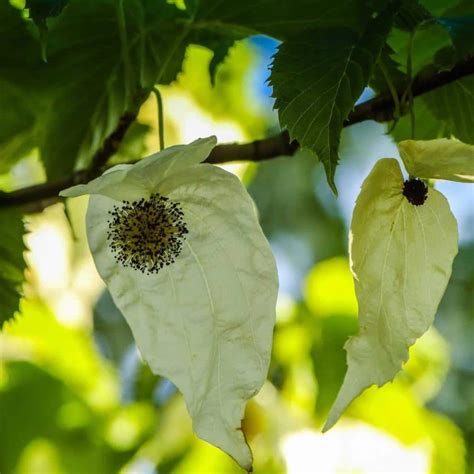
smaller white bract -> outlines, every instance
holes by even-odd
[[[407,140],[403,141],[398,144],[400,155],[409,174],[419,178],[430,179],[439,179],[470,183],[474,182],[474,146],[454,140],[442,138],[444,139],[426,140]]]
[[[190,143],[168,148],[133,165],[118,165],[86,185],[77,185],[60,193],[69,198],[91,193],[87,214],[87,233],[90,247],[99,273],[107,285],[116,304],[130,325],[141,353],[154,372],[170,379],[184,395],[196,434],[227,452],[245,469],[251,470],[252,457],[240,427],[246,401],[258,392],[265,380],[270,358],[278,283],[274,258],[258,222],[253,201],[236,176],[210,164],[202,164],[216,144],[215,136]]]
[[[399,144],[400,153],[410,177],[405,181],[398,161],[392,157],[379,160],[363,183],[353,213],[350,231],[350,258],[359,310],[359,333],[349,338],[345,345],[348,368],[341,388],[330,412],[324,430],[330,429],[353,400],[364,390],[374,384],[380,387],[394,378],[408,358],[409,348],[431,325],[451,275],[453,261],[458,251],[458,237],[457,224],[446,199],[439,191],[426,185],[420,178],[472,182],[474,174],[474,147],[453,140],[442,139],[423,141],[407,140]]]

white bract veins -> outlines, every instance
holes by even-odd
[[[191,143],[168,148],[133,165],[118,165],[86,185],[76,186],[62,192],[62,196],[73,197],[91,193],[87,214],[87,233],[90,247],[99,273],[107,285],[116,304],[130,325],[139,349],[153,371],[170,379],[183,394],[197,435],[227,452],[245,469],[251,470],[252,456],[241,429],[246,401],[258,392],[266,378],[270,357],[278,283],[275,262],[268,243],[259,225],[253,202],[244,187],[235,176],[213,165],[202,164],[216,143],[214,136]]]

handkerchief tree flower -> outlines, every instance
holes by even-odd
[[[454,140],[439,139],[425,141],[407,140],[399,143],[400,154],[409,176],[405,181],[398,162],[395,158],[386,158],[378,161],[362,185],[353,213],[349,239],[351,265],[359,307],[359,334],[348,339],[346,345],[348,369],[344,381],[325,424],[324,431],[332,427],[353,399],[373,384],[381,386],[394,378],[408,358],[409,348],[431,325],[451,275],[453,261],[458,251],[458,236],[457,223],[443,194],[427,184],[424,180],[441,179],[473,183],[474,179],[474,147]]]
[[[142,355],[153,371],[170,379],[183,394],[197,435],[228,452],[244,469],[251,470],[252,457],[241,429],[246,401],[258,392],[265,380],[270,359],[278,281],[274,258],[260,227],[253,202],[236,176],[211,164],[202,164],[216,143],[214,136],[188,144],[170,147],[133,165],[117,165],[89,183],[64,190],[60,195],[68,197],[91,195],[87,213],[87,232],[89,244],[98,271],[130,326]]]

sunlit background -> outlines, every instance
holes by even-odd
[[[344,341],[357,330],[357,304],[347,258],[347,236],[352,208],[361,183],[378,158],[399,155],[383,125],[368,122],[344,130],[341,163],[337,173],[338,199],[331,193],[315,157],[303,153],[257,165],[244,163],[225,166],[243,180],[258,205],[262,226],[273,247],[278,266],[281,290],[278,303],[272,362],[269,377],[261,392],[248,405],[242,427],[252,448],[255,473],[429,473],[452,474],[472,472],[474,460],[474,317],[473,313],[474,251],[474,195],[466,185],[440,183],[435,185],[447,195],[459,223],[461,244],[450,284],[437,315],[435,325],[412,349],[410,360],[396,380],[380,389],[371,388],[355,401],[338,424],[324,435],[319,432],[345,373]],[[183,400],[169,381],[152,374],[142,361],[127,326],[97,274],[86,244],[84,221],[87,198],[80,198],[28,217],[27,258],[29,266],[21,314],[0,333],[0,472],[4,474],[74,474],[237,473],[241,471],[229,457],[192,435],[191,424]],[[166,144],[185,143],[199,137],[216,134],[220,142],[246,141],[277,133],[278,125],[267,83],[268,67],[276,45],[267,38],[255,38],[234,47],[223,66],[218,69],[215,87],[211,86],[207,69],[213,53],[198,47],[189,48],[183,71],[175,84],[162,88],[165,110]],[[137,125],[133,126],[116,161],[137,159],[158,149],[157,105],[152,97],[144,106]],[[33,155],[6,176],[0,176],[0,189],[7,190],[41,181],[45,177],[37,158]]]

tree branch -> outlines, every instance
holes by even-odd
[[[0,208],[10,206],[25,206],[25,212],[37,212],[60,199],[57,195],[61,190],[76,184],[85,183],[102,173],[107,162],[118,149],[126,132],[135,119],[135,115],[128,113],[121,118],[116,130],[106,139],[102,147],[93,157],[91,167],[86,170],[77,171],[73,175],[49,182],[24,188],[8,193],[0,193]],[[297,142],[290,142],[288,131],[284,131],[278,135],[246,144],[225,144],[216,146],[206,161],[215,164],[220,164],[235,161],[250,161],[257,162],[283,156],[290,156],[294,154],[299,146]],[[422,73],[415,77],[412,86],[413,96],[417,97],[466,76],[474,74],[474,56],[457,64],[450,70],[437,73]],[[367,120],[374,120],[380,122],[386,122],[392,120],[395,106],[392,96],[388,94],[382,94],[356,106],[350,114],[344,123],[344,128]],[[400,90],[396,93],[401,97],[404,91]]]
[[[413,97],[418,97],[440,87],[447,85],[463,77],[474,74],[474,56],[458,63],[450,70],[439,72],[422,72],[415,77],[412,84],[412,89]],[[367,120],[374,120],[380,122],[386,122],[392,120],[395,107],[391,94],[384,94],[376,97],[357,106],[349,115],[347,120],[345,121],[344,126],[349,126]],[[397,91],[399,99],[403,96],[404,90]]]
[[[102,169],[110,158],[117,152],[124,137],[127,131],[136,118],[136,114],[129,113],[125,113],[119,120],[117,127],[114,131],[105,141],[101,148],[97,151],[93,157],[90,169],[90,175],[94,177],[101,173]]]
[[[298,150],[299,145],[296,141],[290,142],[289,132],[285,130],[278,135],[244,144],[240,144],[236,143],[219,145],[214,148],[205,162],[215,164],[221,164],[229,162],[242,161],[247,161],[258,162],[268,160],[280,156],[292,156]]]
[[[136,118],[136,115],[131,113],[125,113],[120,119],[116,129],[104,142],[102,146],[94,155],[92,159],[90,168],[78,171],[71,175],[41,184],[31,186],[7,193],[0,192],[0,208],[12,206],[24,206],[24,211],[28,213],[33,212],[39,212],[45,208],[61,199],[58,195],[61,190],[74,185],[88,182],[101,174],[107,162],[117,151],[128,129]]]

